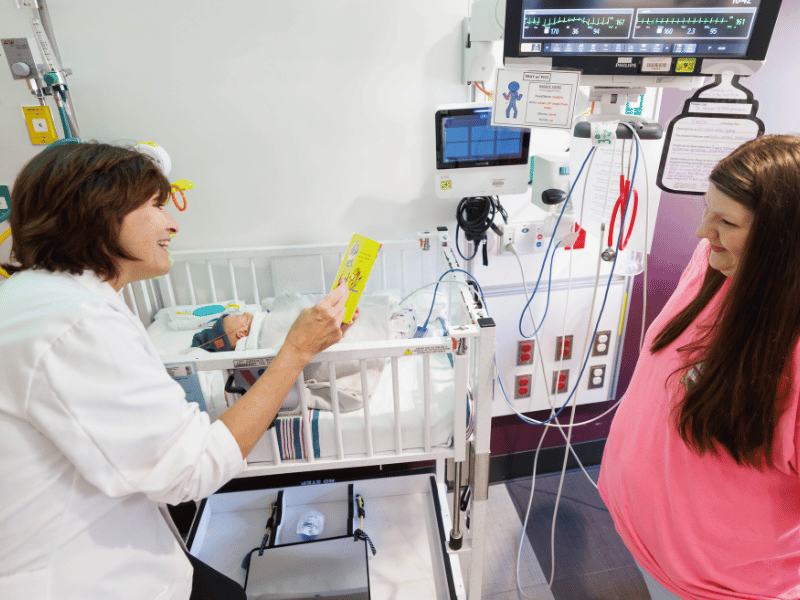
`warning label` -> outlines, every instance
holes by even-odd
[[[264,367],[269,366],[274,359],[274,357],[267,357],[265,358],[258,358],[248,359],[234,360],[234,368],[239,369],[257,367]]]
[[[172,378],[187,377],[193,375],[195,372],[194,366],[192,363],[182,364],[173,364],[175,363],[166,365],[165,366],[168,373]]]
[[[437,346],[432,346],[416,348],[407,350],[404,354],[409,355],[436,354],[446,352],[452,352],[451,346],[447,345],[439,345]]]

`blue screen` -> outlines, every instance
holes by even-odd
[[[475,161],[512,158],[519,158],[523,153],[523,131],[515,128],[491,126],[491,112],[487,110],[469,115],[459,115],[447,117],[443,123],[443,156],[444,162],[466,161]]]

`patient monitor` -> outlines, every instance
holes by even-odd
[[[745,76],[754,74],[763,63],[781,4],[779,0],[589,0],[506,0],[504,63],[506,67],[542,70],[573,70],[581,72],[580,85],[593,87],[590,100],[599,100],[602,104],[594,114],[619,114],[628,94],[640,94],[647,87],[670,87],[690,90],[701,87],[707,76],[728,73]]]
[[[438,106],[435,115],[436,137],[436,194],[442,198],[455,198],[527,193],[529,178],[529,167],[528,156],[531,130],[507,127],[496,127],[491,125],[491,104],[470,103]]]
[[[580,70],[582,85],[660,87],[697,87],[691,79],[722,73],[727,70],[739,75],[752,75],[763,63],[780,6],[780,0],[582,0],[568,0],[556,3],[548,0],[507,0],[504,52],[504,65]]]

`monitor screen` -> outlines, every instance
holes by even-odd
[[[438,196],[444,198],[523,193],[527,191],[529,179],[529,160],[530,128],[491,126],[492,105],[481,103],[438,106],[435,115],[436,147],[436,191]]]
[[[524,59],[552,58],[552,68],[577,69],[588,75],[612,75],[653,74],[692,76],[702,74],[702,59],[734,59],[763,62],[780,6],[779,0],[507,0],[504,56],[514,64],[524,64]]]
[[[496,127],[491,125],[491,107],[466,107],[439,110],[436,114],[436,151],[437,169],[453,169],[469,167],[487,167],[501,165],[512,165],[527,164],[530,130],[510,127]]]

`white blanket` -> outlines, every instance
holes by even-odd
[[[237,343],[237,349],[279,349],[292,325],[301,311],[314,305],[321,297],[285,294],[264,303],[269,311],[255,315],[247,340],[241,348]],[[392,335],[389,327],[393,303],[390,295],[366,296],[360,304],[360,315],[339,344],[350,345],[366,342],[389,340]],[[340,412],[347,412],[360,409],[363,403],[359,360],[335,361],[336,381]],[[331,388],[328,363],[313,363],[304,370],[305,386],[309,393],[308,408],[332,410]],[[369,390],[374,390],[387,362],[385,358],[365,360]],[[281,416],[297,410],[300,403],[298,391],[294,388],[281,408]]]

